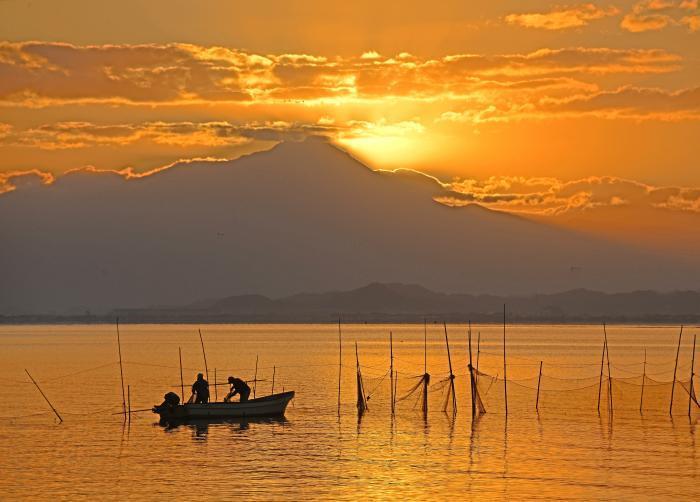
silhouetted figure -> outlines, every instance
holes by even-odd
[[[231,385],[229,394],[224,398],[224,402],[230,402],[231,398],[237,394],[241,395],[240,396],[240,402],[244,402],[248,400],[251,390],[247,383],[240,379],[230,376],[228,379],[228,383]]]
[[[152,411],[159,413],[166,410],[170,413],[173,413],[175,408],[180,402],[180,398],[175,392],[169,392],[164,395],[164,401],[159,405],[154,407]]]
[[[208,403],[209,399],[209,385],[207,380],[205,380],[203,374],[199,373],[195,382],[192,386],[192,392],[195,396],[195,403]]]

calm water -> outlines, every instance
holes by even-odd
[[[465,375],[467,356],[464,326],[448,327],[459,404],[457,416],[440,411],[445,389],[440,382],[449,372],[442,327],[428,326],[428,370],[433,376],[427,420],[414,407],[414,396],[399,402],[396,419],[391,421],[388,403],[388,330],[393,330],[399,395],[404,396],[423,371],[423,326],[343,326],[343,363],[340,419],[337,411],[338,345],[336,325],[230,325],[202,326],[211,380],[223,381],[230,374],[252,379],[259,356],[257,395],[270,393],[275,365],[275,390],[294,390],[298,393],[284,421],[195,425],[164,429],[150,412],[134,414],[129,427],[117,413],[122,404],[115,328],[99,326],[0,326],[0,397],[5,405],[0,415],[0,499],[37,498],[79,499],[169,498],[254,499],[443,499],[455,497],[586,499],[654,498],[696,500],[700,497],[700,443],[697,438],[700,409],[687,416],[688,393],[677,385],[673,419],[668,417],[668,385],[649,383],[643,415],[639,413],[633,378],[644,370],[655,382],[671,381],[678,334],[676,327],[608,327],[609,347],[614,385],[614,418],[595,412],[603,331],[597,327],[528,326],[508,328],[509,416],[504,418],[500,380],[484,396],[488,413],[472,422]],[[121,327],[125,380],[131,389],[131,409],[149,408],[171,389],[179,393],[178,347],[182,347],[186,386],[204,366],[196,326],[129,325]],[[502,376],[501,327],[474,327],[481,333],[480,370]],[[355,339],[358,346],[371,408],[359,423],[355,407]],[[685,330],[677,379],[689,380],[692,337],[700,329]],[[66,420],[60,426],[24,373],[27,367]],[[539,415],[534,411],[534,393],[541,359],[546,383]]]

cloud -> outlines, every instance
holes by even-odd
[[[600,7],[592,3],[586,3],[580,5],[568,7],[556,7],[548,12],[538,13],[533,13],[511,14],[506,16],[505,20],[508,24],[517,25],[528,28],[533,28],[549,30],[562,30],[580,27],[588,25],[591,21],[598,20],[607,17],[618,15],[620,11],[615,6],[610,6],[606,8]]]
[[[174,44],[76,46],[68,44],[36,42],[1,42],[0,47],[0,104],[38,107],[75,103],[100,103],[120,105],[214,104],[224,102],[247,104],[276,103],[341,103],[397,97],[420,99],[450,98],[474,92],[486,83],[617,74],[651,74],[677,71],[681,60],[678,55],[659,49],[566,48],[562,49],[545,49],[523,54],[454,54],[432,59],[420,58],[404,53],[389,58],[371,51],[358,57],[326,57],[304,54],[259,55],[229,48]]]
[[[202,123],[184,122],[149,122],[137,124],[115,124],[107,125],[88,122],[58,122],[22,130],[17,130],[0,137],[0,145],[34,147],[46,150],[58,150],[84,148],[91,146],[124,146],[141,141],[150,141],[156,144],[185,148],[196,146],[207,146],[211,147],[241,144],[249,140],[238,127],[226,122],[206,122]]]
[[[565,181],[549,177],[528,178],[524,177],[491,177],[484,180],[468,179],[458,179],[444,185],[445,194],[435,198],[440,202],[452,206],[460,206],[475,203],[494,209],[527,215],[556,216],[605,208],[624,206],[643,207],[696,213],[700,213],[700,188],[674,187],[659,187],[617,177],[594,177]]]
[[[21,185],[25,183],[30,185],[37,180],[42,184],[46,185],[54,182],[55,178],[53,174],[36,169],[30,169],[32,170],[0,172],[0,195],[14,190],[18,188],[18,185]]]
[[[667,121],[700,120],[700,87],[671,91],[655,88],[624,86],[613,90],[581,92],[559,98],[543,97],[530,102],[520,103],[505,101],[488,104],[481,108],[475,107],[462,111],[450,111],[442,113],[438,122],[469,122],[477,124],[505,122],[519,120],[539,120],[558,117],[567,118],[593,117],[611,120],[648,120]]]
[[[680,22],[688,27],[691,32],[695,32],[700,31],[700,15],[692,15],[681,18]]]
[[[700,30],[700,14],[697,0],[682,0],[677,2],[669,0],[643,0],[633,6],[631,11],[621,20],[621,27],[629,32],[636,33],[661,30],[669,26],[685,25],[691,32]]]
[[[700,118],[700,87],[671,92],[656,88],[642,88],[627,86],[611,91],[604,91],[586,96],[579,96],[557,102],[552,100],[548,110],[570,112],[581,112],[604,118],[646,119],[665,120],[696,119]]]
[[[298,141],[310,136],[318,136],[342,140],[358,138],[401,136],[424,133],[425,127],[419,122],[410,120],[394,122],[381,118],[375,121],[361,120],[337,120],[323,117],[316,122],[254,121],[237,124],[229,122],[148,122],[129,124],[99,124],[88,122],[60,122],[42,125],[22,130],[0,124],[0,147],[25,147],[46,150],[69,150],[103,146],[114,147],[124,147],[144,141],[180,149],[202,146],[207,147],[235,146],[247,143],[252,140],[281,141],[287,140]]]
[[[369,59],[371,60],[380,59],[381,57],[379,53],[375,51],[370,51],[366,52],[361,55],[361,59]]]

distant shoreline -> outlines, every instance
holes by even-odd
[[[426,320],[431,323],[454,323],[503,324],[504,309],[507,322],[513,324],[583,325],[618,324],[679,325],[700,324],[700,291],[680,291],[664,293],[652,291],[635,291],[624,293],[606,293],[579,289],[558,293],[523,296],[505,296],[438,293],[418,285],[394,283],[372,283],[354,290],[319,293],[303,293],[275,299],[260,295],[237,295],[183,305],[100,309],[98,314],[83,308],[60,312],[24,314],[10,313],[0,314],[0,324],[110,324],[118,318],[122,324],[336,324],[339,319],[345,324],[422,324]]]
[[[600,325],[604,323],[611,325],[662,326],[687,326],[700,325],[700,316],[675,317],[655,316],[642,318],[622,317],[570,317],[566,318],[522,317],[513,315],[506,318],[507,325]],[[303,324],[334,325],[338,324],[338,317],[322,319],[314,316],[293,318],[283,317],[260,318],[256,317],[216,318],[149,318],[133,319],[119,317],[119,324],[144,325],[163,325],[190,324],[194,325],[235,324],[252,324],[256,325],[277,324]],[[114,324],[117,318],[112,316],[0,316],[0,325],[6,326],[13,325],[107,325]],[[423,316],[340,315],[341,324],[353,325],[374,324],[408,324],[423,325]],[[503,324],[502,313],[499,319],[494,316],[439,316],[433,315],[427,316],[428,324],[466,324],[470,322],[474,324],[499,326]]]

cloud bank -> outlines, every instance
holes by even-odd
[[[478,203],[494,209],[526,214],[554,216],[606,207],[627,206],[644,207],[700,213],[700,188],[669,187],[648,185],[637,181],[612,177],[592,177],[569,181],[563,181],[556,178],[492,177],[485,180],[464,179],[445,184],[446,195],[438,197],[439,201],[448,205],[460,206],[472,203]]]
[[[221,47],[204,47],[187,44],[77,46],[68,44],[36,42],[18,43],[0,42],[0,104],[42,107],[73,103],[94,103],[143,105],[175,103],[228,102],[250,103],[304,101],[322,101],[337,102],[383,98],[389,96],[434,99],[441,96],[457,97],[490,87],[520,85],[524,87],[534,79],[578,78],[595,75],[622,74],[660,74],[677,70],[681,61],[678,55],[659,49],[631,49],[585,48],[544,49],[529,53],[492,55],[455,54],[433,59],[423,59],[404,53],[389,58],[373,53],[351,58],[291,54],[262,55]]]

